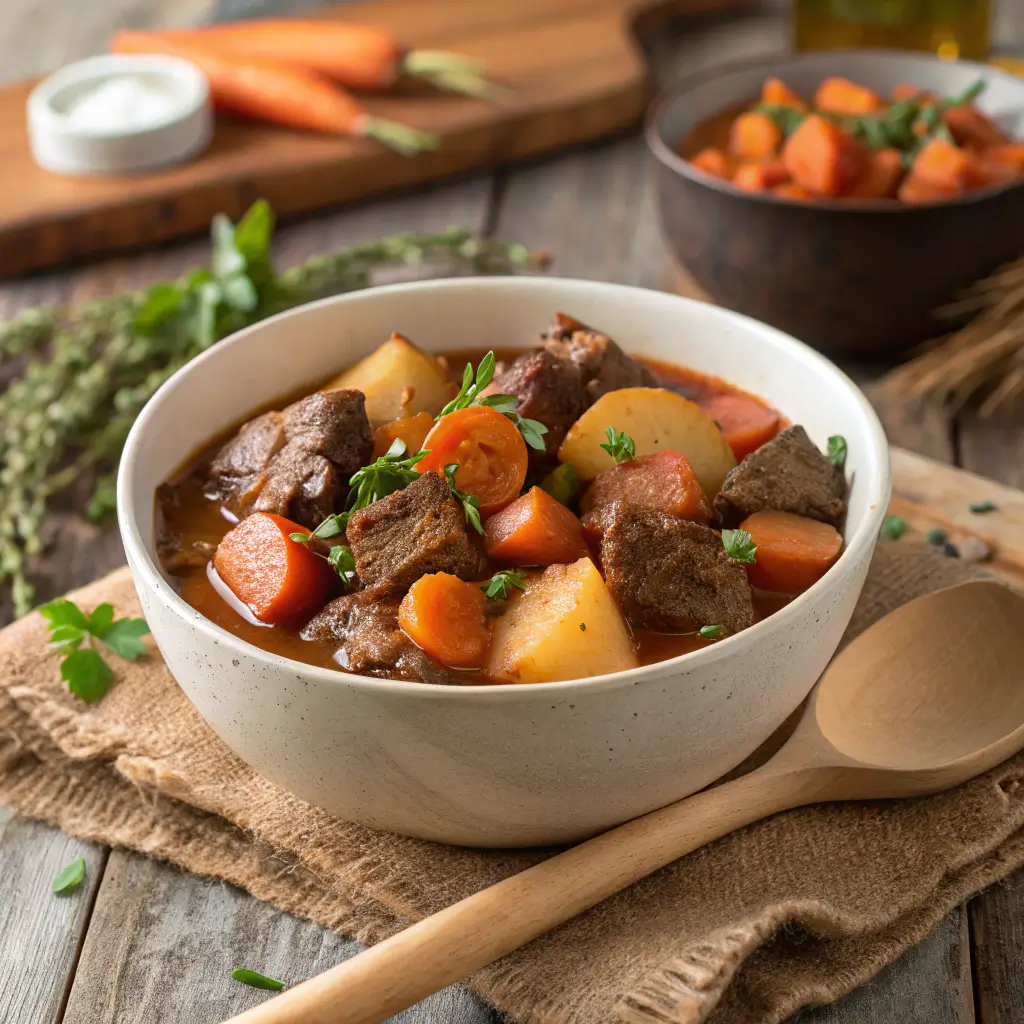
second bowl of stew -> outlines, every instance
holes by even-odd
[[[576,839],[699,789],[749,755],[798,706],[835,649],[861,588],[889,491],[885,440],[866,400],[839,371],[796,341],[732,313],[659,293],[593,283],[507,279],[422,283],[315,303],[243,331],[180,371],[146,407],[127,444],[119,485],[119,514],[130,564],[152,632],[174,676],[210,725],[245,761],[295,794],[345,818],[425,838],[480,845],[524,845]]]

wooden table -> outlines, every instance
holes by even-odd
[[[356,944],[276,911],[234,888],[186,874],[138,855],[82,842],[0,810],[0,1022],[7,1024],[153,1024],[212,1024],[264,998],[230,979],[230,970],[245,965],[294,982],[356,952]],[[657,232],[643,142],[634,134],[549,160],[480,174],[447,185],[326,214],[281,228],[278,255],[282,264],[386,233],[461,224],[553,251],[559,275],[623,282],[672,291],[675,281]],[[927,939],[871,982],[837,1004],[799,1015],[803,1024],[1024,1024],[1024,875],[1018,875],[957,909]],[[27,73],[101,47],[112,24],[144,21],[181,22],[209,15],[207,0],[4,0],[4,21],[16,28],[0,45],[2,74]],[[939,409],[880,409],[893,443],[1019,487],[1024,487],[1024,405],[985,422],[969,411],[951,419]],[[197,240],[164,250],[0,285],[0,317],[30,304],[81,299],[174,276],[206,259],[206,241]],[[39,568],[40,598],[47,598],[107,571],[123,561],[115,531],[86,525],[70,511],[55,513],[48,524],[50,545]],[[668,35],[654,45],[651,58],[663,79],[679,69],[784,47],[784,26],[775,18],[760,16],[732,24],[708,23],[698,34]],[[397,1018],[406,1021],[499,1024],[500,1017],[464,990],[452,988]],[[80,855],[86,859],[88,883],[75,899],[56,900],[49,889],[58,870]],[[246,13],[267,0],[221,0],[229,13]],[[874,367],[846,366],[866,387],[880,372]]]

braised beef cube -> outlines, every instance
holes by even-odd
[[[566,340],[574,333],[580,331],[591,331],[591,328],[571,316],[557,311],[553,316],[551,324],[544,336],[545,340],[551,339],[558,340]]]
[[[610,391],[633,387],[656,387],[659,383],[653,372],[641,363],[631,358],[613,341],[600,333],[586,329],[576,331],[568,337],[552,337],[545,343],[545,349],[564,359],[568,359],[579,367],[584,381],[588,405]]]
[[[496,375],[488,392],[515,395],[518,399],[518,411],[523,417],[539,421],[549,429],[545,437],[547,453],[553,453],[564,439],[569,428],[588,406],[587,397],[580,369],[576,364],[542,348],[521,355],[504,371]]]
[[[804,516],[839,527],[846,513],[846,482],[842,471],[831,463],[813,444],[802,426],[797,425],[788,428],[747,456],[729,472],[714,503],[714,509],[718,522],[726,528],[736,527],[749,515],[765,509],[772,509]]]
[[[364,585],[377,587],[392,593],[403,593],[425,573],[446,572],[467,580],[480,579],[487,575],[487,559],[470,536],[463,509],[440,474],[431,471],[424,474],[408,486],[351,514],[347,527],[347,539],[355,560],[357,575]]]
[[[366,414],[362,392],[339,389],[310,395],[279,412],[269,412],[248,423],[217,453],[208,470],[212,494],[233,502],[242,515],[256,510],[281,515],[312,528],[333,512],[339,510],[346,496],[348,478],[372,458],[373,436]]]
[[[719,534],[705,525],[676,518],[652,509],[617,503],[601,542],[601,562],[605,579],[623,614],[632,625],[667,632],[692,632],[706,625],[721,625],[727,633],[735,633],[754,624],[752,593],[744,567],[728,559]]]
[[[350,672],[378,677],[437,684],[449,684],[455,681],[451,674],[442,666],[435,662],[411,641],[398,625],[398,599],[384,597],[375,589],[335,598],[300,633],[304,640],[323,643],[341,642],[334,656],[341,667]]]

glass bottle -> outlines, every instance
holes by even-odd
[[[843,47],[880,47],[930,51],[945,59],[984,59],[988,51],[992,0],[793,0],[795,45],[798,50],[816,50]]]

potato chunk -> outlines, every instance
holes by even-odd
[[[637,661],[628,629],[596,566],[585,556],[571,565],[551,565],[542,575],[530,581],[526,590],[495,623],[486,672],[497,681],[533,683],[583,678],[637,667]]]
[[[709,501],[717,494],[727,473],[737,464],[731,448],[713,418],[697,404],[672,391],[658,388],[625,388],[605,394],[580,417],[570,429],[558,453],[559,460],[574,464],[581,478],[588,481],[615,465],[614,460],[601,446],[606,441],[605,430],[610,426],[631,436],[635,443],[635,456],[649,455],[666,449],[685,456]]]
[[[395,334],[372,353],[337,377],[328,385],[329,389],[342,388],[358,390],[365,394],[367,414],[373,427],[398,419],[411,417],[421,412],[435,415],[456,394],[455,386],[436,359],[400,335]]]

